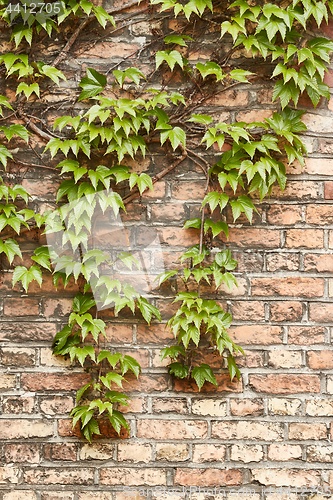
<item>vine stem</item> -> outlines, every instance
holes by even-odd
[[[89,16],[81,23],[69,39],[68,41],[56,58],[53,60],[52,66],[58,65],[67,55],[71,48],[74,44],[82,30],[89,24],[96,19],[95,16]],[[110,15],[116,14],[124,11],[134,6],[139,4],[138,0],[126,3],[120,7],[108,10],[106,11]]]
[[[181,156],[176,159],[173,163],[164,169],[151,179],[153,184],[157,182],[166,175],[173,170],[181,163],[186,159],[188,155],[185,149],[181,148],[183,152]],[[140,194],[138,188],[135,188],[132,193],[126,196],[123,200],[124,205],[128,204],[136,198],[140,196],[145,192],[146,192],[148,188]]]

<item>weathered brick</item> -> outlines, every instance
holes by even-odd
[[[282,253],[270,253],[266,255],[266,261],[267,271],[271,272],[280,271],[298,271],[300,264],[300,259],[298,253]]]
[[[232,303],[232,316],[235,321],[255,321],[259,322],[260,321],[264,321],[265,317],[265,307],[263,302],[259,301],[241,301],[237,300],[236,302]]]
[[[183,486],[231,486],[240,485],[242,481],[242,472],[238,470],[227,469],[229,470],[209,468],[211,469],[183,469],[177,468],[175,474],[175,484]]]
[[[42,467],[38,469],[26,469],[23,474],[23,479],[26,484],[49,485],[55,484],[66,485],[91,485],[94,481],[94,470],[91,468],[62,468]]]
[[[333,224],[333,216],[332,209],[333,209],[332,205],[327,204],[323,205],[319,204],[312,205],[306,205],[306,222],[309,224],[313,224],[318,226],[329,225]]]
[[[322,350],[318,351],[309,351],[307,354],[307,363],[309,367],[314,370],[327,370],[333,368],[333,351],[327,350]]]
[[[243,345],[263,345],[278,344],[282,343],[283,336],[283,332],[281,327],[277,326],[263,325],[243,325],[241,326],[234,326],[230,328],[230,334],[233,340],[237,343]]]
[[[223,462],[225,459],[226,451],[226,447],[223,445],[208,444],[198,444],[193,446],[193,463],[217,462]]]
[[[3,497],[3,500],[23,500],[21,499],[28,500],[37,500],[37,493],[24,489],[21,489],[17,490],[11,490],[10,492],[4,493]]]
[[[250,375],[249,380],[249,384],[255,391],[264,393],[279,394],[291,394],[311,392],[316,393],[320,392],[320,377],[315,375],[301,374],[268,374],[266,375]]]
[[[275,469],[271,468],[269,469],[252,469],[251,473],[254,480],[258,482],[259,484],[267,486],[271,485],[279,487],[301,487],[320,486],[320,471],[293,469]]]
[[[187,402],[185,398],[158,398],[154,397],[152,403],[152,409],[153,413],[177,413],[184,414],[188,413]]]
[[[306,401],[305,411],[307,415],[312,416],[332,416],[333,414],[333,399],[325,399],[319,398],[321,399],[312,399],[308,401]]]
[[[141,438],[152,439],[199,439],[207,436],[207,422],[196,420],[173,420],[151,419],[144,420],[138,420],[137,425],[137,436]]]
[[[301,321],[303,313],[302,303],[298,301],[276,301],[270,303],[270,317],[271,321],[276,322],[296,322]]]
[[[322,423],[309,423],[303,422],[305,423],[289,423],[289,439],[300,440],[304,441],[305,440],[314,440],[327,439],[327,435],[328,433],[326,425]]]
[[[237,445],[231,445],[231,452],[230,457],[232,461],[238,461],[246,463],[255,462],[260,462],[263,458],[263,447],[259,445]]]
[[[41,492],[41,500],[73,500],[74,498],[74,492],[56,491],[48,491],[46,492]]]
[[[6,374],[0,374],[0,390],[5,390],[14,389],[16,386],[16,375]]]
[[[118,444],[118,461],[121,462],[126,461],[136,463],[142,462],[147,463],[151,461],[152,453],[150,444],[132,443],[124,442]]]
[[[228,243],[231,244],[236,245],[241,248],[243,247],[250,248],[274,248],[279,247],[280,239],[280,235],[278,231],[271,229],[261,228],[257,228],[245,227],[247,228],[238,229],[229,233]]]
[[[302,410],[302,401],[299,399],[273,398],[268,399],[268,410],[270,414],[275,415],[300,415]]]
[[[192,413],[194,414],[208,416],[214,416],[221,417],[227,415],[227,404],[226,400],[211,399],[205,398],[207,399],[194,399],[192,402]]]
[[[3,347],[0,351],[1,362],[3,366],[31,367],[35,365],[36,361],[36,352],[34,348],[29,348]]]
[[[40,419],[14,419],[6,420],[2,419],[0,429],[0,439],[22,439],[35,437],[39,438],[53,436],[53,425],[52,421],[48,421]]]
[[[272,366],[274,368],[300,368],[303,364],[302,359],[302,355],[301,351],[274,350],[272,350],[268,356],[268,366]]]
[[[307,158],[305,162],[305,172],[309,174],[316,174],[326,176],[333,175],[333,163],[332,159],[322,158]],[[322,125],[325,127],[326,121],[321,120]]]
[[[114,457],[115,445],[107,443],[100,444],[95,442],[91,444],[83,444],[81,449],[79,452],[79,460],[110,460]]]
[[[17,414],[25,413],[29,414],[34,413],[35,409],[35,401],[34,397],[30,397],[22,396],[18,397],[16,396],[14,397],[4,397],[3,401],[2,410],[3,414],[14,414],[19,415]]]
[[[333,304],[329,302],[325,303],[321,303],[317,302],[319,303],[311,303],[310,306],[310,320],[319,323],[331,323],[333,319]]]
[[[304,271],[315,271],[319,273],[326,272],[331,272],[333,268],[333,254],[314,254],[308,253],[310,254],[305,254],[304,259]]]
[[[326,332],[324,327],[320,327],[309,326],[311,327],[303,326],[290,326],[288,330],[288,343],[298,345],[305,345],[320,344],[325,342],[325,336]]]
[[[264,414],[264,405],[263,400],[257,399],[243,398],[245,399],[230,399],[230,411],[232,415],[237,416],[245,416],[249,415],[255,416]]]
[[[237,393],[242,391],[242,380],[238,381],[235,377],[231,382],[229,374],[216,374],[216,380],[218,385],[216,386],[210,383],[205,383],[201,389],[200,393],[206,393],[235,392]],[[176,379],[174,382],[174,390],[181,392],[191,392],[198,393],[199,391],[198,387],[195,381],[183,379]]]
[[[275,461],[286,461],[293,460],[302,459],[302,448],[300,445],[282,444],[271,444],[268,448],[268,459]]]
[[[288,182],[284,191],[281,191],[278,186],[274,186],[272,190],[272,196],[274,199],[287,200],[315,200],[320,199],[321,195],[321,182],[309,181],[305,181],[290,181]]]
[[[278,280],[273,278],[262,277],[260,278],[252,278],[251,282],[252,286],[252,296],[287,296],[295,297],[295,296],[311,298],[316,297],[322,297],[324,293],[324,280],[321,278],[291,277],[290,278],[280,277]]]
[[[34,391],[50,390],[48,391],[60,390],[65,391],[78,389],[89,381],[89,376],[80,372],[71,374],[65,373],[46,373],[34,373],[26,373],[21,376],[21,385],[23,389]]]
[[[285,238],[286,237],[285,243],[285,247],[293,249],[300,248],[309,248],[311,249],[316,248],[320,249],[323,248],[323,239],[324,235],[323,230],[319,229],[305,229],[290,229],[286,230]]]
[[[4,316],[37,316],[39,313],[39,299],[35,298],[20,297],[22,298],[4,298]]]
[[[77,444],[71,443],[53,443],[44,445],[43,450],[43,454],[45,459],[49,461],[72,461],[70,462],[76,461],[77,457]]]
[[[56,333],[56,325],[52,323],[42,323],[20,322],[2,322],[0,332],[0,341],[18,342],[22,342],[51,341]]]
[[[333,447],[332,445],[322,446],[324,445],[317,446],[319,445],[310,445],[312,446],[307,446],[306,450],[307,456],[307,460],[310,462],[316,462],[329,463],[333,462]]]
[[[247,439],[264,441],[281,440],[283,439],[283,425],[278,423],[263,422],[263,423],[251,421],[242,421],[232,422],[228,421],[220,422],[212,422],[212,437],[220,439],[237,439],[242,440]]]
[[[47,415],[53,415],[66,414],[71,411],[74,405],[74,398],[69,396],[55,396],[51,398],[42,398],[40,402],[40,408],[41,412]]]
[[[302,207],[298,205],[269,205],[267,212],[267,222],[270,224],[280,226],[293,225],[297,223],[302,222]]]
[[[183,461],[187,461],[189,458],[189,450],[188,445],[184,444],[176,443],[156,443],[156,459],[160,461],[176,462]]]
[[[4,449],[4,453],[6,463],[14,462],[13,463],[19,462],[28,463],[39,463],[40,459],[40,448],[39,444],[29,444],[24,442],[19,444],[15,443],[9,443],[5,444]]]
[[[153,468],[146,468],[142,467],[138,469],[129,468],[121,467],[123,468],[111,467],[100,469],[100,484],[109,486],[116,485],[137,486],[142,485],[153,486],[166,484],[166,474],[163,469]]]

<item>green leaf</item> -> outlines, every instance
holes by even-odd
[[[89,310],[96,305],[96,303],[92,296],[88,295],[78,294],[74,297],[73,304],[73,311],[76,313],[80,314],[84,314]]]
[[[92,442],[92,438],[94,434],[99,435],[101,434],[98,423],[96,419],[92,417],[92,413],[91,411],[88,415],[89,417],[89,421],[82,427],[82,431],[84,436],[88,441],[90,443]]]
[[[185,228],[183,229],[189,229],[191,228],[200,229],[201,225],[201,218],[192,218],[194,219],[190,219],[186,220],[183,227]]]
[[[158,51],[155,56],[156,64],[156,69],[158,69],[160,65],[164,62],[166,62],[172,71],[177,63],[183,70],[184,62],[182,55],[177,50],[173,50],[171,51]]]
[[[238,368],[234,358],[233,356],[229,355],[227,359],[229,373],[231,381],[236,377],[239,380],[241,378],[241,374],[239,368]]]
[[[125,355],[124,357],[120,359],[122,374],[123,375],[129,371],[131,371],[138,379],[138,377],[140,373],[141,367],[137,360],[132,357],[128,355]]]
[[[24,266],[18,266],[14,269],[12,281],[14,287],[17,282],[21,282],[23,287],[27,293],[29,285],[32,281],[37,281],[41,287],[42,281],[42,272],[39,266],[33,265],[28,269]]]
[[[253,75],[253,73],[249,71],[240,69],[233,69],[235,70],[231,70],[229,74],[231,78],[242,83],[249,83],[247,77]]]
[[[6,147],[1,144],[0,145],[0,162],[6,169],[7,163],[7,159],[10,158],[12,159],[13,157],[11,153]]]
[[[78,403],[81,399],[85,392],[91,387],[91,383],[89,382],[79,389],[76,394],[76,403]]]
[[[176,346],[172,346],[164,348],[161,351],[161,358],[162,360],[166,358],[167,357],[171,357],[169,358],[175,359],[180,355],[185,356],[185,350],[183,346],[181,345],[174,345]]]
[[[154,315],[160,322],[161,320],[161,315],[158,309],[147,301],[144,297],[140,297],[137,301],[137,305],[143,317],[149,325]]]
[[[31,259],[42,267],[43,267],[51,271],[51,266],[49,248],[46,246],[42,246],[34,250],[34,253]]]
[[[129,430],[129,426],[128,423],[122,413],[116,410],[114,410],[112,416],[109,415],[109,420],[113,428],[114,428],[118,435],[119,435],[122,428]]]
[[[5,240],[0,240],[0,253],[4,253],[7,257],[10,264],[12,264],[13,261],[15,256],[19,256],[22,260],[22,254],[20,249],[19,246],[16,241],[10,238]]]
[[[104,89],[107,83],[106,77],[92,68],[87,68],[87,77],[83,77],[79,85],[82,89],[82,92],[80,93],[79,100],[87,99],[95,96],[101,93]]]
[[[178,273],[179,272],[175,270],[171,270],[160,274],[161,275],[158,275],[156,279],[158,279],[158,284],[159,286],[166,281],[172,277],[177,275]]]
[[[194,39],[193,38],[187,35],[183,35],[173,34],[171,35],[169,35],[164,38],[164,43],[169,44],[176,44],[185,47],[187,47],[187,45],[186,41],[191,41]]]
[[[35,93],[39,98],[40,96],[40,91],[38,83],[26,84],[28,83],[22,82],[17,86],[16,93],[16,95],[22,92],[28,100],[32,93]]]
[[[201,365],[192,369],[191,375],[194,379],[200,391],[206,381],[210,382],[211,383],[216,386],[218,385],[214,374],[210,366],[206,364],[201,364]]]
[[[175,362],[168,365],[168,370],[171,375],[173,375],[178,378],[183,379],[187,377],[189,372],[189,367],[179,362]]]

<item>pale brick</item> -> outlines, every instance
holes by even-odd
[[[312,416],[333,416],[333,400],[331,399],[311,399],[313,400],[306,401],[305,411],[307,415]]]
[[[264,413],[264,405],[263,400],[257,399],[243,398],[245,399],[230,399],[230,410],[232,415],[239,416],[256,415],[260,415]]]
[[[0,431],[0,439],[15,439],[37,437],[37,438],[48,437],[53,435],[53,422],[39,419],[12,419],[10,420],[1,420]]]
[[[246,439],[267,441],[280,440],[283,438],[283,425],[279,423],[264,423],[249,421],[241,421],[235,422],[226,421],[222,422],[212,422],[212,437],[222,439]]]
[[[302,411],[302,401],[298,399],[273,398],[272,398],[268,399],[268,411],[273,415],[300,415]]]
[[[18,468],[8,465],[6,466],[0,466],[0,485],[3,484],[18,484],[19,482],[19,477],[21,472]]]
[[[127,442],[118,444],[118,461],[122,462],[123,461],[129,461],[135,463],[141,462],[148,463],[151,459],[151,446],[148,444],[135,443],[133,444]]]
[[[274,368],[300,368],[302,365],[302,355],[301,351],[274,350],[272,350],[268,356],[268,364]]]
[[[263,447],[259,445],[231,445],[231,452],[230,457],[232,461],[238,461],[246,463],[255,462],[260,462],[263,458]]]
[[[109,486],[116,485],[136,486],[143,485],[151,486],[160,485],[166,485],[166,474],[164,470],[155,468],[145,468],[141,467],[140,469],[126,468],[125,467],[119,468],[109,467],[109,468],[100,468],[100,484]]]
[[[322,446],[314,445],[310,445],[312,446],[307,446],[307,460],[310,462],[333,463],[333,445]]]
[[[271,485],[279,487],[304,487],[302,486],[312,487],[319,486],[320,482],[320,477],[321,475],[319,471],[294,469],[252,469],[252,476],[254,480],[259,482],[259,484],[267,486]]]
[[[0,374],[0,390],[4,390],[13,389],[16,387],[16,375],[2,374]]]
[[[208,399],[194,400],[192,402],[192,413],[198,415],[211,416],[222,417],[227,415],[227,409],[225,400],[214,400],[206,398]]]
[[[137,436],[149,439],[198,439],[206,437],[207,433],[207,423],[203,421],[193,420],[160,420],[151,419],[147,420],[139,420],[137,423]]]
[[[94,481],[94,470],[86,468],[58,468],[44,467],[46,468],[33,469],[24,471],[23,478],[27,484],[46,485],[58,484],[63,485],[92,485]]]
[[[4,493],[3,500],[37,500],[37,494],[34,492],[28,490],[24,490],[20,489],[21,490],[13,490],[7,493]]]
[[[223,462],[225,459],[226,447],[222,445],[216,445],[207,443],[205,444],[200,444],[194,445],[193,450],[193,462],[197,463],[212,462]]]
[[[302,448],[300,445],[282,444],[271,444],[268,449],[268,456],[269,460],[278,461],[286,461],[298,459],[302,459]]]
[[[230,470],[209,468],[210,469],[176,469],[175,478],[175,484],[183,486],[232,486],[241,484],[242,478],[242,473],[240,470],[236,470],[228,469]]]

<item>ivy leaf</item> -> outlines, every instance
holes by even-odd
[[[173,375],[178,378],[183,379],[187,377],[189,372],[189,367],[179,362],[175,362],[168,365],[168,370],[171,375]]]
[[[111,389],[111,383],[114,383],[120,387],[122,387],[122,382],[124,379],[124,377],[119,374],[115,372],[109,372],[104,376],[100,376],[100,379],[103,384],[109,389]]]
[[[161,358],[162,360],[166,358],[167,357],[171,357],[169,358],[175,359],[180,355],[185,356],[185,350],[183,346],[181,345],[174,345],[176,346],[172,346],[164,348],[161,351]]]
[[[176,44],[180,46],[187,47],[187,45],[186,41],[191,41],[194,39],[193,38],[187,35],[183,35],[173,34],[171,35],[169,35],[164,38],[164,43],[169,44]]]
[[[24,266],[18,266],[14,269],[12,281],[14,287],[17,282],[21,282],[23,287],[27,293],[29,285],[32,281],[37,281],[41,287],[42,281],[42,272],[39,266],[33,265],[28,269]]]
[[[114,428],[118,435],[119,435],[122,428],[129,430],[129,425],[122,413],[116,410],[114,410],[111,416],[109,414],[109,420],[113,428]]]
[[[184,62],[183,57],[180,52],[179,53],[176,49],[171,51],[158,51],[155,56],[156,64],[156,69],[158,69],[161,64],[165,61],[168,65],[172,71],[177,63],[183,70]]]
[[[17,86],[16,93],[16,95],[22,92],[28,100],[32,93],[35,93],[39,98],[40,96],[40,91],[38,83],[26,84],[28,83],[22,82]]]
[[[158,279],[158,284],[159,286],[166,281],[172,277],[178,274],[178,271],[174,270],[170,270],[160,274],[156,279]]]
[[[79,86],[83,89],[80,94],[79,99],[80,101],[86,99],[93,97],[101,93],[104,89],[107,83],[106,77],[97,71],[92,68],[87,68],[87,76],[81,79]]]
[[[12,264],[13,261],[15,256],[19,256],[22,260],[22,254],[20,249],[19,246],[16,241],[10,238],[5,240],[4,241],[0,240],[0,253],[4,253],[7,257],[10,264]]]
[[[140,373],[141,367],[137,360],[130,356],[126,355],[124,357],[120,359],[122,374],[123,375],[129,371],[131,371],[138,379],[138,377]]]
[[[186,120],[189,122],[200,123],[200,124],[209,125],[211,122],[212,124],[213,119],[210,115],[194,114],[192,114],[190,119]]]
[[[79,389],[76,394],[76,403],[78,403],[81,399],[85,392],[91,387],[91,383],[89,382]]]
[[[31,258],[31,259],[42,267],[43,267],[51,271],[51,266],[49,248],[46,246],[43,246],[39,247],[34,250],[34,254]]]
[[[10,158],[12,159],[13,157],[9,150],[4,146],[1,143],[0,146],[0,162],[6,169],[7,163],[7,159]]]
[[[227,223],[223,222],[224,221],[214,222],[214,221],[210,219],[206,219],[204,225],[204,232],[207,233],[209,229],[211,229],[213,237],[214,238],[222,232],[228,237],[229,233],[229,229]]]
[[[186,135],[184,130],[179,127],[174,127],[174,128],[167,130],[162,131],[161,134],[161,145],[163,145],[166,140],[169,139],[171,143],[173,150],[175,151],[179,145],[182,145],[184,149],[186,146]]]
[[[211,383],[216,386],[218,385],[214,374],[210,366],[206,364],[201,364],[201,365],[192,369],[191,375],[194,379],[200,391],[205,382],[207,381]]]
[[[99,6],[93,6],[93,11],[98,22],[101,26],[105,29],[107,22],[109,22],[114,26],[115,26],[115,22],[113,17],[105,11],[106,10]]]
[[[95,418],[91,417],[87,423],[82,427],[82,431],[84,436],[88,441],[90,443],[92,442],[92,438],[94,434],[99,435],[101,434],[97,420]],[[93,412],[89,413],[89,417],[93,414],[91,413]]]
[[[74,346],[70,348],[68,352],[72,363],[75,358],[79,359],[78,360],[82,367],[83,366],[85,361],[88,356],[94,361],[95,361],[95,350],[93,346],[88,345],[83,347],[78,347]]]
[[[89,310],[96,305],[96,303],[92,296],[80,294],[78,294],[74,297],[73,304],[73,311],[81,315],[86,313]]]
[[[239,380],[241,378],[241,374],[239,368],[238,368],[234,358],[233,356],[229,355],[227,359],[229,373],[231,381],[236,377]]]
[[[238,81],[242,83],[249,83],[247,77],[252,75],[253,73],[249,71],[240,69],[233,69],[235,70],[231,70],[229,74],[232,79]]]
[[[154,315],[160,322],[161,320],[161,315],[158,309],[147,301],[144,297],[140,297],[137,301],[137,305],[143,317],[149,325]]]
[[[201,225],[201,218],[192,218],[194,219],[189,219],[186,221],[185,222],[183,228],[186,229],[194,228],[196,229],[200,229]]]

